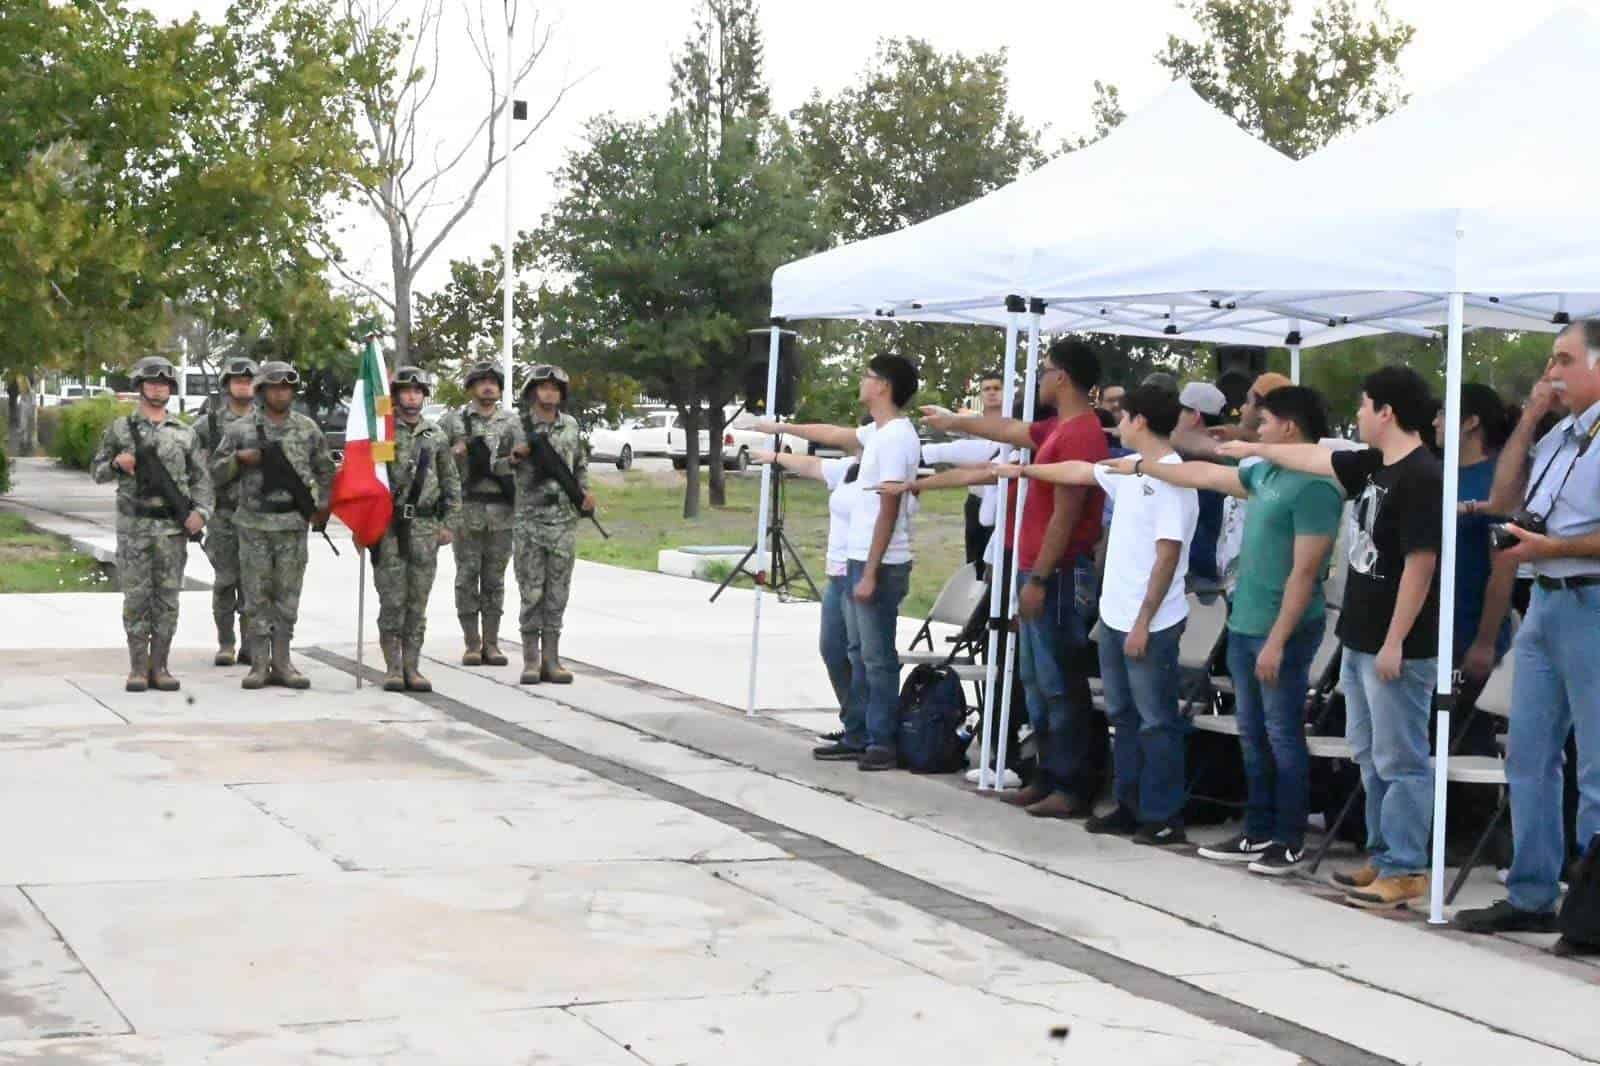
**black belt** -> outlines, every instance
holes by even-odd
[[[1534,579],[1539,588],[1551,591],[1566,589],[1576,589],[1585,587],[1600,586],[1600,574],[1587,574],[1568,577],[1553,577],[1541,575],[1536,575]]]
[[[443,516],[445,510],[438,504],[429,507],[425,507],[403,504],[395,504],[394,517],[402,521],[409,521],[417,519],[435,519]]]
[[[168,504],[146,504],[133,500],[118,500],[118,507],[120,512],[126,515],[143,518],[172,519],[177,518],[174,511]]]

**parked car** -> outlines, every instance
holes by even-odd
[[[677,417],[672,411],[650,413],[638,418],[625,419],[615,427],[599,426],[589,434],[590,456],[592,460],[614,462],[619,470],[628,470],[636,457],[668,455],[668,431]]]
[[[725,408],[724,418],[726,423],[723,435],[723,469],[743,471],[748,468],[752,451],[769,450],[774,446],[772,437],[748,429],[757,417],[737,407]],[[685,470],[687,466],[687,435],[682,425],[682,415],[674,415],[672,425],[668,433],[668,454],[675,470]],[[709,462],[709,432],[703,428],[699,430],[699,456],[702,463]],[[793,452],[793,442],[780,434],[780,451]]]
[[[68,405],[86,399],[103,396],[112,396],[116,395],[112,389],[103,386],[87,385],[64,385],[56,404],[46,403],[47,406]],[[137,399],[137,394],[133,393],[133,398]]]

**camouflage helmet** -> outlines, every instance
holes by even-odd
[[[230,379],[234,377],[243,377],[253,379],[259,374],[260,369],[255,360],[245,356],[234,356],[225,361],[219,381],[222,386],[226,388]]]
[[[433,376],[424,369],[411,365],[397,367],[391,376],[390,389],[391,394],[402,387],[414,387],[422,389],[425,395],[431,395],[433,390]]]
[[[271,360],[261,364],[254,381],[254,390],[258,392],[266,385],[288,385],[297,389],[301,380],[300,376],[293,366],[285,361]]]
[[[501,367],[493,362],[482,361],[474,364],[468,368],[464,382],[464,388],[470,390],[476,382],[492,377],[503,391],[505,387],[505,379]]]
[[[147,356],[139,360],[134,366],[130,376],[132,385],[137,390],[144,381],[164,381],[174,388],[178,385],[177,370],[169,360],[161,356]]]
[[[538,364],[531,367],[525,379],[520,394],[525,401],[528,394],[544,381],[554,381],[560,389],[562,406],[566,404],[569,393],[569,376],[561,367],[550,364]]]

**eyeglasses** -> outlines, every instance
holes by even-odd
[[[236,359],[227,364],[225,374],[232,376],[242,375],[249,376],[253,376],[255,369],[253,364],[248,359]]]
[[[274,385],[280,384],[299,385],[301,378],[297,371],[290,369],[285,370],[275,370],[269,371],[263,375],[261,380],[263,384]]]

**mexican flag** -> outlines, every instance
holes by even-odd
[[[394,461],[393,418],[386,371],[374,337],[369,336],[349,406],[343,462],[336,473],[332,486],[331,511],[350,529],[357,544],[366,549],[380,541],[391,521],[393,502],[385,465]]]

